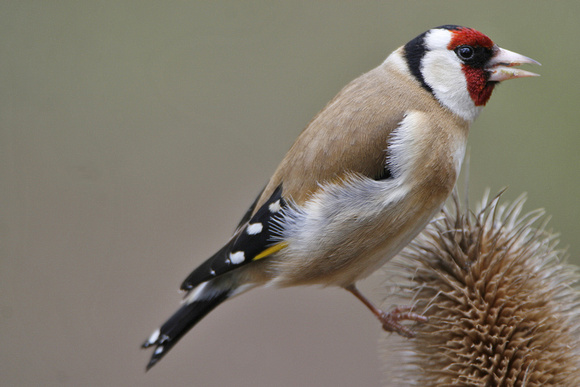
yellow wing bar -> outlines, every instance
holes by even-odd
[[[255,256],[252,260],[255,261],[266,257],[279,251],[288,246],[288,242],[280,242],[266,249],[259,254]]]

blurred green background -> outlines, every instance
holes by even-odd
[[[139,345],[179,304],[178,286],[190,270],[221,246],[298,134],[316,112],[350,80],[379,64],[391,51],[427,29],[444,24],[461,24],[481,30],[502,46],[541,61],[540,78],[509,81],[499,87],[470,133],[470,198],[475,202],[487,186],[493,191],[509,185],[505,198],[512,199],[525,191],[529,193],[528,210],[543,206],[552,217],[551,228],[561,233],[562,247],[568,246],[572,261],[579,263],[580,134],[579,125],[580,1],[350,1],[338,2],[304,1],[280,2],[246,1],[114,1],[3,1],[0,5],[0,236],[0,338],[0,386],[378,386],[382,375],[376,349],[380,326],[355,298],[338,289],[257,290],[219,308],[200,324],[151,373],[143,373],[150,352],[140,352]],[[372,279],[361,287],[376,300],[382,299]]]

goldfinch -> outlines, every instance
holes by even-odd
[[[382,266],[412,240],[438,211],[454,187],[464,156],[469,128],[489,99],[496,84],[504,80],[538,75],[512,67],[521,64],[540,64],[532,59],[498,47],[485,35],[473,29],[454,25],[445,25],[428,30],[393,52],[382,64],[348,84],[319,112],[298,137],[265,187],[239,223],[233,235],[218,252],[195,269],[180,286],[187,293],[181,308],[145,341],[143,347],[155,347],[146,369],[151,368],[199,321],[222,302],[258,286],[276,286],[317,285],[342,287],[355,295],[377,316],[384,329],[412,337],[412,332],[398,321],[405,320],[425,321],[423,317],[403,308],[386,313],[378,309],[357,290],[355,284]]]

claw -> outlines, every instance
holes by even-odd
[[[429,321],[427,317],[412,312],[412,306],[400,306],[387,313],[379,309],[358,290],[354,284],[345,287],[345,289],[350,292],[362,302],[379,320],[382,324],[384,330],[390,332],[395,332],[404,337],[411,338],[415,336],[414,332],[407,327],[399,323],[399,321],[412,321],[424,323]]]
[[[382,312],[379,318],[385,331],[390,332],[394,332],[404,337],[409,338],[415,337],[415,333],[409,328],[399,323],[399,321],[413,321],[423,323],[428,322],[428,317],[412,312],[412,306],[399,306],[388,312]]]

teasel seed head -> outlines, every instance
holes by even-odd
[[[545,229],[547,221],[541,209],[521,215],[526,196],[521,196],[510,205],[499,205],[501,193],[491,200],[485,195],[480,209],[473,213],[462,207],[456,194],[443,211],[442,216],[435,220],[393,261],[388,270],[395,268],[397,289],[389,291],[398,295],[397,304],[414,305],[414,311],[429,317],[429,323],[413,325],[416,337],[409,340],[387,334],[381,339],[380,348],[385,366],[386,386],[580,386],[580,293],[578,286],[580,276],[576,268],[564,262],[563,251],[556,248],[558,243],[555,235]]]

